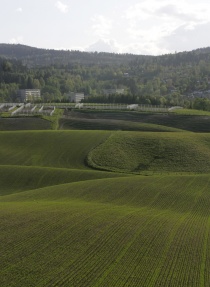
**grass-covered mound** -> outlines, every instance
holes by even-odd
[[[85,164],[85,160],[89,152],[105,140],[109,136],[109,132],[99,131],[32,131],[20,131],[18,132],[0,132],[0,165],[14,165],[37,166],[64,168],[72,168],[81,169],[88,168]]]
[[[109,178],[122,176],[122,174],[106,172],[102,172],[95,170],[76,169],[54,168],[45,167],[21,166],[4,166],[0,166],[0,196],[12,193],[15,193],[38,188],[49,186],[57,185],[65,183],[84,181],[103,178]]]
[[[89,164],[94,167],[108,170],[130,172],[200,172],[210,172],[210,134],[178,133],[154,133],[120,132],[112,134],[105,142],[97,147],[91,152],[89,153],[88,160]]]
[[[192,287],[201,286],[209,287],[210,281],[209,271],[210,263],[210,250],[209,246],[210,226],[210,210],[209,175],[203,176],[160,176],[146,177],[136,176],[123,179],[103,179],[80,182],[45,188],[0,197],[0,218],[1,222],[0,245],[1,258],[0,265],[0,271],[1,285],[5,287],[28,286],[61,286],[84,287],[127,286],[131,287],[142,286],[188,286]]]
[[[208,190],[208,186],[210,182],[210,174],[204,174],[202,175],[174,175],[134,176],[130,176],[110,178],[104,178],[86,181],[68,183],[31,190],[9,195],[9,194],[1,197],[1,202],[35,201],[63,201],[67,202],[73,200],[77,200],[92,203],[110,204],[114,206],[124,206],[130,208],[144,208],[169,209],[175,212],[189,212],[196,201],[203,193],[205,190],[205,195],[209,196],[208,201],[210,200],[210,193]],[[203,214],[204,210],[200,208],[200,213]],[[206,207],[209,203],[205,202],[204,206]]]

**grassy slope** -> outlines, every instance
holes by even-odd
[[[0,235],[1,247],[0,277],[4,286],[73,286],[77,287],[116,286],[209,286],[210,249],[208,244],[210,227],[209,214],[210,195],[208,186],[210,178],[207,174],[199,176],[161,176],[145,177],[137,176],[124,179],[103,179],[86,182],[73,183],[39,189],[1,197],[0,205],[1,225],[1,231]]]
[[[103,142],[110,134],[109,132],[97,131],[98,132],[76,131],[40,131],[26,132],[23,131],[19,132],[0,132],[0,165],[14,165],[37,166],[68,168],[88,168],[85,164],[85,159],[91,149]]]
[[[104,169],[111,170],[129,172],[137,172],[137,173],[145,171],[154,172],[210,172],[210,134],[178,133],[147,133],[125,132],[118,132],[113,134],[105,142],[94,149],[89,155],[88,159],[90,165]]]
[[[104,172],[89,169],[85,162],[88,152],[98,144],[105,140],[109,133],[103,132],[58,132],[48,131],[42,132],[38,131],[34,132],[23,132],[0,132],[0,139],[0,195],[4,195],[9,193],[13,193],[41,187],[92,179],[105,178],[121,176],[120,174]]]
[[[203,286],[208,287],[210,283],[209,269],[210,265],[210,221],[209,206],[210,202],[209,183],[210,179],[209,175],[156,176],[143,176],[117,177],[120,175],[90,170],[85,164],[85,159],[92,149],[89,159],[108,169],[138,172],[145,169],[159,171],[208,171],[210,139],[209,134],[117,132],[110,137],[111,132],[85,131],[50,131],[44,132],[0,132],[0,170],[1,174],[0,203],[0,252],[1,256],[0,269],[0,285],[4,287],[29,286],[69,286],[76,287],[163,286],[188,286],[192,287]],[[117,178],[105,178],[113,175]]]
[[[94,170],[73,169],[41,167],[10,166],[2,165],[4,166],[0,166],[0,175],[1,173],[0,182],[0,196],[12,193],[15,193],[47,186],[57,185],[65,183],[69,183],[73,182],[84,181],[95,179],[106,178],[118,177],[122,176],[122,174],[106,172],[102,172]]]

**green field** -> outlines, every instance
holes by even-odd
[[[191,110],[175,110],[174,112],[162,113],[119,111],[109,111],[87,110],[82,110],[78,111],[68,111],[64,112],[64,116],[60,119],[59,124],[59,129],[69,129],[104,130],[142,131],[167,131],[165,132],[174,131],[180,131],[203,132],[203,133],[210,132],[210,113],[201,111]]]
[[[85,160],[90,150],[102,143],[110,134],[109,132],[101,131],[94,132],[80,131],[74,131],[70,132],[62,131],[24,131],[22,132],[0,132],[0,165],[13,165],[36,166],[64,168],[72,168],[89,169],[89,167],[85,165]]]
[[[159,287],[210,287],[210,189],[210,134],[197,129],[196,133],[187,131],[179,131],[171,124],[169,131],[163,130],[166,124],[157,130],[116,131],[117,124],[125,127],[139,124],[136,113],[127,113],[127,119],[121,119],[125,115],[120,112],[113,115],[106,113],[102,117],[116,118],[111,122],[105,124],[106,130],[99,130],[102,122],[98,123],[97,130],[72,130],[0,131],[0,251],[1,256],[0,267],[0,287],[55,287],[59,286],[68,287]],[[96,121],[100,113],[95,113]],[[115,128],[106,128],[108,124]],[[156,115],[149,115],[154,120]],[[154,126],[160,124],[155,121]]]
[[[0,185],[1,195],[6,195],[10,194],[39,188],[47,186],[59,185],[60,184],[97,179],[105,178],[122,177],[123,175],[119,173],[101,172],[96,170],[76,169],[57,168],[41,167],[16,166],[10,165],[9,166],[1,165],[0,168],[0,172],[1,176],[0,181]]]
[[[172,113],[185,115],[191,115],[196,116],[194,115],[201,116],[210,116],[210,112],[208,111],[199,110],[191,109],[176,109],[172,111]]]
[[[50,122],[37,117],[30,117],[20,118],[16,117],[18,118],[0,118],[0,131],[7,131],[26,130],[43,130],[50,129]]]
[[[0,204],[1,210],[1,250],[4,255],[1,259],[1,269],[0,273],[3,286],[209,286],[209,229],[210,225],[209,216],[209,176],[201,176],[136,177],[92,180],[88,182],[74,183],[22,192],[11,195],[3,196]]]
[[[165,125],[160,125],[149,123],[145,123],[137,122],[130,120],[105,119],[100,119],[96,118],[97,119],[76,118],[68,119],[69,118],[62,118],[59,122],[59,129],[64,130],[112,130],[133,131],[141,131],[162,132],[168,132],[183,131],[181,130],[176,128],[164,126]]]

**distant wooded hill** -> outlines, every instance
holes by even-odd
[[[82,92],[89,96],[87,101],[91,102],[118,103],[128,103],[162,105],[179,105],[192,108],[195,98],[210,98],[210,48],[203,48],[192,51],[158,56],[151,56],[139,55],[89,52],[54,50],[41,49],[22,45],[0,44],[0,102],[11,101],[16,100],[16,93],[17,89],[41,89],[42,96],[44,101],[64,101],[68,99],[64,96],[70,91],[75,92]],[[104,90],[121,90],[126,91],[121,94],[104,95]],[[198,102],[195,103],[203,109],[210,109],[210,101]]]
[[[182,52],[173,54],[169,54],[158,56],[139,55],[129,54],[121,54],[101,52],[85,52],[77,51],[45,49],[37,48],[19,44],[0,44],[0,57],[12,58],[13,59],[22,60],[24,64],[32,67],[35,66],[43,66],[57,64],[67,64],[71,63],[90,64],[112,65],[115,64],[127,64],[131,62],[144,63],[158,63],[162,65],[177,64],[183,63],[196,62],[207,59],[210,60],[210,47],[202,48],[188,52]]]
[[[151,56],[138,56],[130,54],[119,54],[100,52],[101,53],[95,52],[85,52],[64,50],[42,49],[28,46],[19,44],[0,44],[0,55],[9,58],[14,58],[22,61],[29,66],[43,66],[57,64],[67,64],[71,63],[90,64],[96,63],[101,65],[106,64],[122,64],[127,63],[138,58],[151,58]]]

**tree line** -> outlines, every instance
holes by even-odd
[[[200,91],[200,97],[208,98],[208,92],[210,89],[210,48],[196,50],[191,52],[187,52],[158,56],[140,56],[127,54],[123,55],[108,53],[88,53],[76,51],[55,51],[47,50],[32,48],[25,46],[21,49],[20,45],[11,45],[10,53],[14,56],[4,55],[0,45],[0,53],[5,56],[0,58],[0,102],[13,101],[17,100],[17,95],[16,91],[19,89],[41,89],[42,100],[46,102],[61,101],[68,101],[67,94],[69,91],[78,92],[83,92],[87,97],[85,101],[93,102],[116,103],[131,103],[165,105],[178,105],[189,107],[193,107],[196,97],[192,95]],[[120,95],[116,94],[105,96],[104,89],[124,89],[124,93]],[[41,58],[44,65],[36,65]],[[50,60],[49,65],[47,60],[50,56]]]

